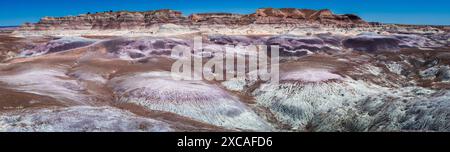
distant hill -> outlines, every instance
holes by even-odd
[[[0,26],[0,34],[10,33],[19,28],[19,26]]]
[[[20,26],[0,26],[0,29],[9,28],[18,28]]]

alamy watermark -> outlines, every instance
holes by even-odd
[[[254,80],[252,81],[260,80],[278,84],[279,82],[279,46],[274,45],[270,46],[262,45],[247,45],[243,46],[239,45],[226,45],[220,48],[222,50],[206,50],[203,46],[201,37],[194,37],[193,48],[179,45],[172,48],[171,56],[178,59],[172,66],[171,73],[173,79],[180,80],[202,80],[213,81],[234,80],[238,79],[245,80]]]

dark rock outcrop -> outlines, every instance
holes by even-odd
[[[358,36],[346,39],[343,42],[344,47],[353,49],[354,50],[358,51],[375,52],[379,51],[394,52],[399,50],[401,41],[398,39],[394,37],[390,36],[374,35],[370,34],[363,34]]]

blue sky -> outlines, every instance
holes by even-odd
[[[195,12],[222,12],[245,13],[253,13],[255,9],[259,8],[270,7],[281,8],[286,7],[305,8],[318,9],[329,8],[334,12],[339,14],[350,13],[356,14],[368,21],[376,21],[388,23],[429,24],[450,25],[450,0],[0,0],[0,26],[19,25],[25,22],[37,22],[41,17],[48,16],[57,16],[76,15],[88,12],[99,12],[111,10],[117,11],[122,10],[141,11],[167,8],[181,11],[186,15]]]

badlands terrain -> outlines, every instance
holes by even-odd
[[[283,131],[307,132],[328,131],[450,131],[450,28],[445,26],[427,26],[369,23],[353,14],[335,15],[330,10],[286,9],[265,8],[250,14],[206,13],[183,16],[180,12],[169,10],[138,12],[107,12],[66,17],[44,17],[37,23],[28,23],[16,28],[0,28],[0,131],[26,132],[41,131],[141,131],[160,132],[183,131]],[[171,56],[171,48],[180,46],[193,49],[194,36],[202,39],[203,53],[223,52],[225,46],[234,46],[237,54],[249,45],[275,45],[280,47],[279,60],[280,80],[277,85],[258,79],[237,79],[209,81],[203,80],[176,80],[171,77],[172,64],[179,58]],[[206,59],[211,56],[200,56]]]

